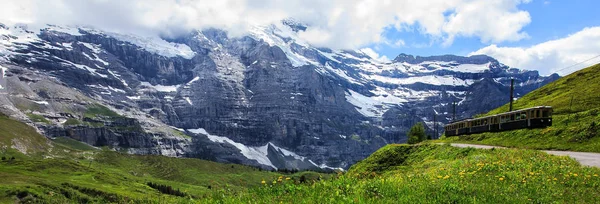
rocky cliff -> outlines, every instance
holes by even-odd
[[[310,46],[297,37],[296,32],[307,27],[292,21],[286,21],[280,24],[254,28],[247,36],[231,38],[223,31],[215,29],[196,31],[174,39],[166,39],[111,33],[84,27],[50,26],[40,30],[31,30],[24,25],[0,27],[0,66],[4,73],[0,79],[1,111],[27,122],[49,137],[66,136],[97,146],[105,146],[138,154],[161,154],[171,156],[193,157],[272,168],[345,168],[388,143],[406,141],[406,131],[417,122],[424,122],[432,129],[434,113],[440,128],[452,118],[452,101],[458,102],[458,117],[462,118],[490,110],[508,101],[508,84],[513,77],[516,81],[517,97],[556,79],[557,75],[543,77],[536,72],[510,68],[487,56],[462,57],[449,55],[443,56],[421,57],[402,54],[390,62],[381,62],[357,50],[334,50]]]

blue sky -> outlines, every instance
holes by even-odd
[[[600,8],[600,1],[594,0],[572,0],[574,1],[563,0],[545,1],[535,0],[529,3],[519,5],[518,8],[528,12],[531,17],[531,22],[522,29],[529,37],[515,42],[507,41],[494,44],[503,47],[527,47],[548,41],[567,37],[568,35],[579,31],[586,27],[600,26],[600,17],[598,8]],[[422,34],[417,31],[404,31],[400,32],[395,29],[389,29],[383,34],[386,38],[395,40],[402,39],[406,45],[400,47],[387,45],[380,43],[372,45],[371,48],[380,54],[392,59],[400,53],[404,53],[423,56],[444,54],[467,55],[491,44],[481,42],[480,37],[458,37],[451,46],[444,46],[439,42],[431,43],[433,37]]]

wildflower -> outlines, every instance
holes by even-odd
[[[505,179],[502,177],[500,177],[499,180],[502,181]]]
[[[595,174],[592,176],[597,177],[598,177],[598,174]]]
[[[261,181],[262,184],[266,184],[266,181],[264,180]]]
[[[555,181],[559,180],[557,178],[553,178],[554,182]]]
[[[287,176],[286,180],[290,180],[292,178],[288,177]]]
[[[443,177],[441,176],[437,176],[438,179],[441,179]]]
[[[443,179],[447,179],[451,177],[448,175],[447,175],[443,177]]]
[[[577,177],[579,175],[577,174],[573,174],[573,176]]]
[[[276,184],[278,182],[274,181],[273,180],[272,184]]]

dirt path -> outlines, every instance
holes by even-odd
[[[578,152],[563,151],[559,151],[541,150],[549,154],[561,156],[569,156],[580,162],[583,165],[588,166],[599,167],[600,169],[600,153]],[[460,144],[452,143],[451,146],[464,148],[469,147],[480,149],[502,148],[506,147],[490,146],[484,145],[464,144]]]

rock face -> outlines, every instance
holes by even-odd
[[[32,31],[23,25],[12,27],[0,26],[0,65],[6,76],[0,76],[2,111],[36,126],[49,137],[66,136],[97,146],[108,146],[132,153],[192,157],[272,168],[345,168],[388,143],[405,142],[407,130],[417,122],[425,122],[430,129],[434,127],[433,118],[436,113],[439,130],[452,118],[452,101],[458,102],[458,119],[488,111],[507,102],[510,77],[516,80],[516,97],[557,79],[557,75],[543,77],[536,72],[510,68],[487,56],[462,57],[453,55],[422,57],[401,54],[391,62],[380,62],[360,51],[327,49],[312,47],[295,34],[307,27],[289,20],[280,24],[254,28],[246,37],[230,38],[224,31],[213,29],[198,31],[173,39],[148,38],[105,32],[88,28],[50,26],[39,31]],[[49,122],[35,121],[31,114],[45,117]]]

